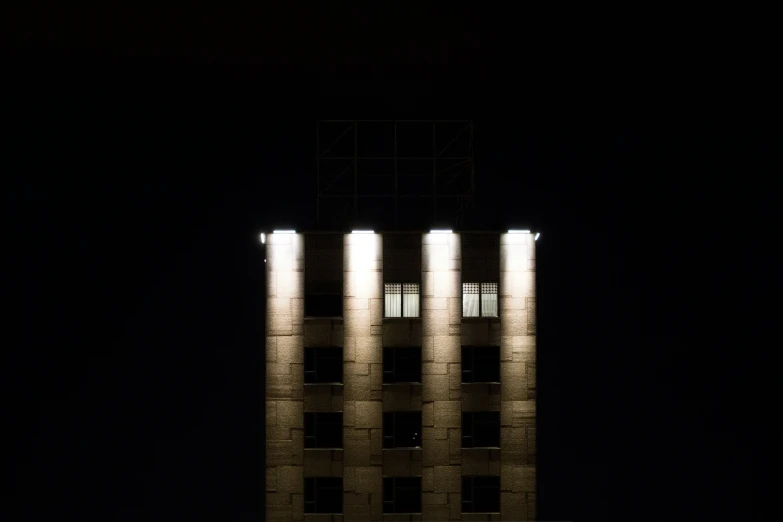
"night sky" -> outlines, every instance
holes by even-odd
[[[426,2],[416,10],[302,13],[291,8],[212,12],[192,8],[143,14],[119,9],[17,12],[14,29],[4,32],[4,120],[6,240],[9,341],[5,348],[7,427],[20,441],[6,449],[15,486],[4,494],[22,509],[11,520],[263,520],[263,254],[257,232],[288,222],[305,229],[315,215],[315,126],[317,119],[472,119],[475,135],[477,222],[502,231],[522,223],[542,232],[538,245],[538,504],[540,520],[766,519],[779,489],[780,442],[776,326],[779,321],[776,227],[780,212],[772,181],[781,172],[770,159],[780,152],[780,127],[771,126],[777,106],[761,100],[772,85],[763,76],[747,76],[754,64],[742,62],[743,89],[712,81],[713,58],[696,45],[669,54],[650,41],[566,38],[542,30],[535,21],[452,7],[448,11]]]

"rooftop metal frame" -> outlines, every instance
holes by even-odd
[[[429,217],[407,225],[417,228],[451,226],[458,228],[463,225],[465,216],[474,207],[475,175],[473,148],[473,123],[469,120],[320,120],[317,124],[316,149],[316,172],[317,192],[316,227],[329,229],[359,227],[363,224],[378,223],[380,213],[387,228],[406,228],[400,214],[413,210],[416,215]],[[371,154],[363,151],[365,129],[374,129],[376,133],[387,133],[379,139],[376,134],[374,145],[388,151],[384,154]],[[401,141],[417,152],[400,154]]]

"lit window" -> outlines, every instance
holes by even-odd
[[[485,283],[463,283],[463,317],[498,317],[498,284],[495,282],[487,282]]]
[[[385,283],[385,317],[419,317],[419,283]]]

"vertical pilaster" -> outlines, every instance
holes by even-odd
[[[422,511],[424,520],[461,520],[461,277],[461,247],[459,234],[430,234],[422,235],[422,417],[423,421],[422,444]]]
[[[536,472],[535,449],[536,411],[535,391],[536,355],[535,305],[535,243],[532,234],[500,234],[500,276],[501,376],[501,509],[503,520],[535,520]]]
[[[381,234],[345,234],[344,239],[344,417],[344,521],[382,520],[382,422],[382,322],[383,318],[382,239]]]
[[[302,234],[270,234],[267,239],[266,256],[267,319],[266,324],[266,386],[265,390],[266,418],[266,521],[303,520],[303,455],[304,451],[303,422],[303,365],[304,361],[303,332],[304,292],[304,243]]]

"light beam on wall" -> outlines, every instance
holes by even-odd
[[[535,241],[537,241],[540,235],[540,233],[536,233],[535,237],[534,238]]]
[[[274,230],[273,233],[278,234],[294,234],[297,232],[294,230]]]
[[[361,232],[347,236],[348,241],[344,255],[348,257],[349,264],[354,280],[362,291],[368,290],[371,284],[372,278],[375,277],[372,268],[376,259],[378,258],[378,238],[375,237],[373,232],[368,233]]]
[[[430,233],[437,234],[448,234],[452,233],[452,230],[450,229],[446,230],[444,229],[442,230],[431,230]]]
[[[353,229],[352,234],[374,234],[374,231],[372,230],[354,230]]]
[[[528,230],[509,230],[508,233],[517,234],[530,234],[530,231]]]
[[[266,234],[262,232],[260,235],[260,239],[262,244],[265,244]]]

